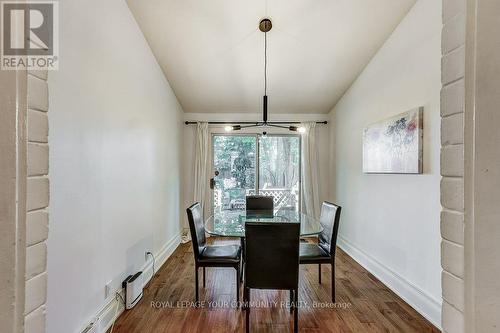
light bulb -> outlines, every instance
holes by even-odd
[[[226,132],[232,132],[233,130],[233,126],[225,126],[224,128]]]
[[[306,132],[306,128],[302,126],[301,126],[297,128],[297,131],[300,133],[304,133]]]

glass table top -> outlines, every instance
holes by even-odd
[[[282,210],[275,212],[273,216],[261,214],[247,216],[246,210],[234,211],[227,210],[218,212],[208,218],[205,222],[205,229],[207,233],[218,236],[237,237],[244,237],[245,233],[244,226],[246,221],[259,222],[279,222],[300,223],[301,228],[300,233],[301,236],[310,236],[319,234],[323,229],[319,221],[312,217],[299,212],[288,210]]]

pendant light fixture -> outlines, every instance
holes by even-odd
[[[264,88],[262,116],[262,121],[252,122],[218,122],[216,121],[207,123],[212,124],[223,124],[226,132],[237,131],[245,128],[258,127],[272,127],[286,129],[292,131],[301,133],[305,132],[305,127],[300,126],[301,122],[295,121],[278,121],[274,122],[268,121],[268,107],[267,84],[267,34],[272,28],[272,21],[268,18],[264,18],[259,23],[259,30],[264,33]],[[195,124],[198,122],[186,121],[185,124]],[[315,122],[318,124],[327,124],[327,121]],[[298,123],[298,126],[293,125]],[[266,132],[262,133],[266,135]]]
[[[263,108],[263,121],[266,126],[267,124],[268,107],[267,86],[267,32],[269,32],[272,28],[272,23],[270,19],[266,18],[262,20],[261,20],[259,24],[259,28],[264,34],[264,85]]]

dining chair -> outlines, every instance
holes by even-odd
[[[232,267],[236,269],[236,294],[237,302],[239,305],[240,283],[240,277],[241,249],[240,245],[207,245],[206,240],[202,209],[198,202],[187,208],[187,213],[189,224],[193,248],[195,263],[195,299],[197,304],[199,300],[199,291],[198,272],[199,268],[203,268],[203,287],[205,287],[205,267]]]
[[[246,242],[244,292],[244,302],[246,310],[246,332],[249,333],[250,299],[250,293],[251,289],[290,290],[291,309],[294,313],[294,332],[298,331],[298,309],[297,305],[298,297],[299,265],[299,247],[300,227],[300,223],[255,222],[245,222]]]
[[[246,207],[247,215],[268,215],[272,216],[274,209],[274,200],[272,196],[251,195],[253,196],[246,196]]]
[[[246,196],[246,216],[250,218],[272,217],[274,213],[274,200],[272,196],[255,195]],[[240,240],[242,250],[243,264],[243,268],[245,264],[245,237],[241,237]]]
[[[321,264],[331,264],[331,283],[332,301],[335,302],[335,261],[336,245],[341,211],[341,207],[329,202],[323,202],[321,210],[320,221],[323,231],[318,235],[318,244],[308,243],[300,243],[300,264],[318,264],[319,285],[321,283]]]

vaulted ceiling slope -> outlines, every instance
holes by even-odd
[[[268,89],[270,113],[328,113],[411,8],[416,0],[182,0],[128,0],[129,6],[178,98],[185,112],[248,113],[261,112],[264,83],[263,76],[264,54],[264,34],[258,30],[259,20],[267,16],[273,20],[273,28],[268,34]]]

